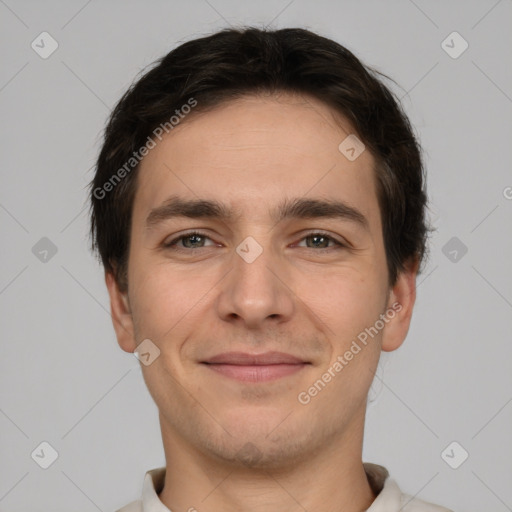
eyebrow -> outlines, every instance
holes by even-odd
[[[289,218],[302,219],[329,218],[352,221],[366,230],[370,230],[367,218],[356,208],[341,201],[325,199],[316,199],[296,198],[285,200],[270,212],[271,219],[276,223]],[[152,209],[146,217],[146,229],[151,229],[162,222],[172,218],[183,217],[197,219],[216,219],[226,222],[238,219],[242,214],[239,210],[232,210],[226,205],[216,200],[198,199],[185,199],[178,196],[171,196],[161,205]]]

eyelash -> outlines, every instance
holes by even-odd
[[[195,249],[187,248],[178,248],[176,244],[182,240],[196,235],[201,237],[210,239],[208,235],[199,231],[193,231],[181,235],[162,245],[164,249],[171,249],[180,252],[188,252],[206,248],[207,247],[200,247]],[[338,250],[343,248],[347,248],[347,246],[326,233],[321,231],[315,231],[303,236],[300,241],[313,236],[320,236],[325,238],[334,243],[335,247],[330,247],[317,249],[313,248],[308,248],[318,251],[323,251],[328,252],[332,250]]]

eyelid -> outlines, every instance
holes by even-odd
[[[306,232],[302,232],[301,236],[298,242],[302,242],[306,238],[316,235],[322,236],[327,238],[334,243],[335,247],[330,247],[317,249],[313,248],[307,248],[317,251],[327,251],[339,248],[350,248],[351,246],[344,238],[342,242],[328,232],[319,229],[315,230],[314,229]],[[197,235],[213,241],[208,234],[198,229],[192,230],[180,234],[174,237],[168,242],[163,241],[162,246],[164,248],[174,248],[174,250],[188,252],[205,248],[206,247],[201,247],[194,249],[180,248],[176,248],[177,243],[188,236]]]
[[[339,239],[329,232],[320,229],[314,230],[315,229],[302,233],[299,242],[303,240],[308,237],[316,235],[322,236],[332,241],[335,245],[348,248],[352,246],[343,238]],[[325,248],[324,250],[334,249],[336,247]]]
[[[194,235],[198,235],[202,237],[207,238],[211,240],[211,238],[209,235],[202,231],[197,229],[192,229],[192,230],[180,234],[172,238],[169,242],[165,242],[165,239],[162,245],[165,249],[166,248],[172,247],[174,245],[182,239]],[[183,250],[188,250],[186,249],[180,249]]]
[[[300,238],[292,247],[298,246],[304,239],[313,236],[319,236],[327,238],[331,243],[331,247],[320,248],[301,246],[299,248],[321,253],[330,253],[336,251],[353,251],[354,247],[346,238],[321,229],[313,229],[306,232],[302,232],[299,234]]]

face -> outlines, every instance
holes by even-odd
[[[366,398],[381,351],[397,349],[407,334],[414,298],[414,269],[401,273],[395,286],[389,286],[372,155],[366,149],[352,162],[337,147],[353,131],[347,121],[334,118],[330,108],[311,98],[283,95],[276,97],[247,97],[185,120],[152,149],[140,165],[133,211],[126,294],[121,293],[111,275],[107,275],[115,328],[121,348],[131,353],[146,338],[161,351],[152,364],[141,366],[149,390],[159,409],[163,433],[172,442],[229,463],[268,467],[289,464],[357,433],[362,435]]]

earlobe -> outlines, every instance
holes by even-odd
[[[105,281],[110,298],[111,316],[118,343],[123,350],[127,352],[133,353],[136,347],[132,314],[128,298],[127,292],[122,292],[113,274],[109,272],[105,272]]]
[[[390,319],[383,332],[382,343],[382,350],[388,352],[398,349],[404,341],[408,332],[411,320],[416,297],[416,279],[418,268],[418,261],[416,260],[405,267],[405,268],[398,276],[395,284],[390,290],[387,307],[388,316]]]

